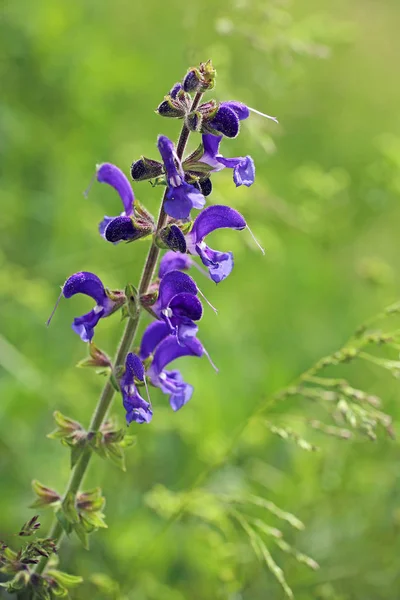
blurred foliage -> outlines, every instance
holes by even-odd
[[[95,456],[84,489],[100,485],[107,500],[105,510],[108,527],[95,534],[88,554],[73,537],[63,545],[60,555],[62,569],[85,579],[70,597],[150,600],[283,598],[279,568],[298,600],[398,599],[399,507],[398,443],[383,435],[373,444],[367,436],[343,433],[360,422],[347,410],[367,406],[355,400],[338,406],[338,424],[323,411],[347,386],[324,388],[316,381],[306,386],[332,395],[328,401],[288,393],[281,402],[266,402],[321,359],[341,348],[358,325],[400,296],[396,243],[400,221],[400,124],[398,111],[400,84],[396,78],[399,16],[397,0],[287,3],[283,0],[236,0],[232,3],[137,2],[74,3],[18,0],[2,4],[0,20],[0,203],[1,207],[0,462],[2,478],[0,539],[9,540],[32,502],[31,479],[61,491],[69,477],[68,449],[47,438],[55,409],[87,424],[104,379],[74,366],[86,353],[69,323],[86,305],[84,298],[62,302],[49,330],[44,326],[65,277],[80,269],[95,271],[111,289],[138,282],[148,242],[110,247],[97,235],[97,224],[105,214],[115,214],[119,201],[103,186],[94,186],[86,200],[83,195],[98,162],[111,160],[128,172],[131,161],[142,154],[153,156],[158,132],[177,137],[177,123],[156,116],[153,109],[189,66],[211,57],[218,70],[216,93],[219,99],[237,99],[279,118],[279,127],[254,115],[243,124],[239,139],[222,143],[225,156],[252,155],[258,170],[254,187],[235,190],[229,171],[214,176],[213,202],[226,202],[241,210],[268,253],[263,258],[245,233],[217,232],[215,246],[235,251],[235,270],[230,278],[217,288],[205,279],[201,289],[219,309],[218,317],[206,310],[200,337],[220,369],[217,376],[206,362],[182,360],[182,370],[197,391],[188,406],[174,415],[161,394],[152,393],[155,415],[151,426],[131,426],[137,444],[127,452],[126,473]],[[382,401],[397,430],[399,389],[396,339],[364,351],[376,359],[341,361],[321,374]],[[227,506],[221,496],[238,497],[251,494],[301,518],[307,527],[298,533],[276,516],[265,521],[262,507]],[[123,327],[115,315],[101,324],[95,341],[112,356]],[[136,195],[152,212],[157,210],[161,190],[143,182],[135,186]],[[308,554],[322,567],[316,572],[295,559]],[[341,438],[320,435],[319,430],[337,426]],[[299,554],[293,555],[273,532],[275,528]],[[123,422],[123,408],[117,398],[112,412]],[[320,452],[301,452],[299,440],[316,447]],[[263,402],[266,411],[244,428]],[[50,511],[40,516],[44,528],[50,524]],[[379,322],[370,335],[381,335]],[[266,551],[250,530],[264,540]]]

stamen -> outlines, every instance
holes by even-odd
[[[193,260],[191,262],[191,266],[194,266],[195,268],[209,279],[210,279],[210,276],[207,270],[206,270],[199,265]]]
[[[148,401],[151,406],[151,401],[149,393],[148,385],[147,382],[146,375],[144,375],[144,383],[148,400]]]
[[[198,287],[197,288],[197,289],[199,293],[206,302],[217,315],[218,313],[218,311],[210,302]]]
[[[248,230],[253,239],[256,244],[260,249],[263,255],[265,255],[265,251],[263,247],[260,244],[256,238],[248,225],[246,225],[246,227]]]
[[[204,354],[205,354],[211,365],[218,374],[219,370],[214,363],[211,358],[209,354],[205,348],[203,347]]]
[[[93,185],[95,179],[96,179],[98,168],[98,167],[102,165],[96,165],[96,169],[95,173],[92,176],[90,180],[89,184],[86,189],[83,193],[84,196],[87,200],[90,191]]]
[[[277,118],[266,114],[259,111],[250,107],[248,107],[249,110],[261,116],[274,121],[275,122],[279,124],[279,122]]]
[[[63,287],[62,285],[60,294],[59,296],[52,311],[50,316],[46,322],[46,326],[49,326],[52,319],[54,315],[63,294]]]

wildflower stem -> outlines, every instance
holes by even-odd
[[[111,405],[115,391],[110,378],[106,382],[92,416],[89,428],[90,433],[99,431]],[[140,306],[137,315],[129,318],[119,345],[114,363],[114,373],[116,368],[123,365],[127,354],[134,340],[140,319],[141,309]],[[64,498],[71,494],[76,495],[81,485],[87,470],[92,454],[91,449],[86,449],[83,453],[72,471],[70,479],[65,492]],[[139,284],[139,294],[145,294],[153,278],[160,250],[153,240],[147,256]],[[184,124],[181,131],[177,145],[177,157],[182,159],[190,133],[189,129]],[[56,517],[48,535],[58,546],[63,536],[64,530]],[[164,202],[167,194],[164,192],[157,223],[157,232],[166,225],[167,216],[164,210]],[[43,557],[33,570],[37,575],[44,572],[49,559],[48,557]],[[200,102],[203,93],[196,93],[189,111],[195,110]]]

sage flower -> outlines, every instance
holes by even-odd
[[[81,338],[85,342],[90,342],[94,335],[94,330],[100,319],[108,316],[121,307],[125,299],[122,292],[113,292],[107,291],[99,278],[94,273],[82,271],[74,274],[66,280],[61,293],[67,299],[77,294],[84,294],[96,301],[95,307],[87,313],[79,317],[75,318],[72,324],[72,328]]]
[[[204,353],[204,349],[198,338],[192,338],[190,346],[183,346],[179,344],[175,336],[169,335],[156,345],[152,363],[147,373],[153,385],[160,388],[164,394],[168,394],[170,404],[173,410],[177,411],[189,401],[192,396],[194,390],[193,386],[185,382],[181,374],[178,370],[164,370],[167,365],[178,358],[185,356],[194,356],[201,357]]]
[[[120,381],[120,385],[123,401],[123,405],[126,411],[126,420],[128,425],[133,421],[140,423],[147,423],[151,421],[153,414],[150,403],[143,399],[139,393],[135,383],[135,378],[140,381],[145,381],[144,367],[139,357],[132,353],[128,353],[125,363],[125,371]]]
[[[178,157],[173,142],[161,134],[158,138],[158,148],[163,161],[166,175],[167,190],[164,205],[164,209],[167,214],[176,219],[188,219],[192,208],[201,209],[205,203],[205,199],[202,193],[194,186],[185,181],[185,175],[180,161]]]

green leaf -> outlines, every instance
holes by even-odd
[[[50,570],[46,573],[61,585],[67,588],[75,587],[83,582],[83,578],[80,576],[73,575],[57,570]]]

